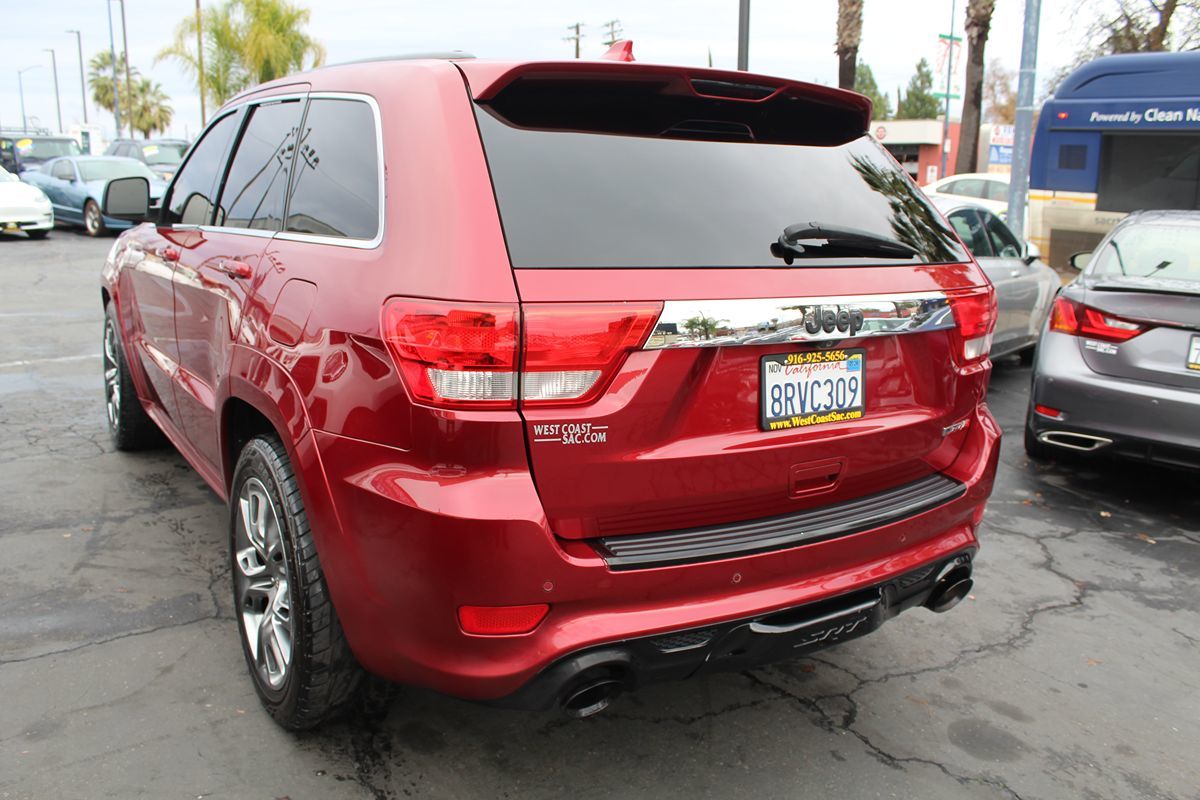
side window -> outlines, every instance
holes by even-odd
[[[363,101],[317,98],[311,100],[301,141],[296,175],[288,208],[286,231],[362,239],[373,239],[379,230],[379,172],[375,118],[371,107]]]
[[[295,140],[303,105],[298,99],[279,102],[270,102],[252,107],[228,171],[218,204],[215,224],[227,227],[279,230],[295,147]]]
[[[193,149],[190,156],[177,176],[165,204],[165,224],[205,225],[211,221],[212,197],[218,173],[223,162],[223,158],[237,126],[238,114],[230,113],[212,125]]]
[[[985,194],[984,182],[979,179],[965,179],[957,182],[955,194],[975,198],[983,198]]]
[[[1000,181],[987,181],[987,199],[993,201],[1006,202],[1008,197],[1008,186]]]
[[[52,176],[59,179],[67,181],[73,181],[76,177],[74,168],[70,162],[65,160],[60,160],[55,162],[51,172]]]
[[[958,187],[961,181],[951,181],[937,190],[939,193],[955,195],[960,193]]]
[[[1004,223],[990,213],[983,213],[987,230],[993,249],[998,256],[1004,258],[1020,258],[1022,249],[1018,241]]]
[[[989,257],[993,255],[987,235],[977,213],[970,209],[962,209],[949,214],[948,220],[969,250],[976,258]]]

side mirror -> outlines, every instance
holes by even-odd
[[[103,214],[120,219],[138,222],[149,220],[150,203],[148,179],[142,177],[128,177],[110,180],[105,188],[101,206]]]
[[[1026,242],[1025,247],[1025,251],[1023,256],[1023,260],[1026,265],[1030,265],[1041,258],[1041,251],[1033,242]]]
[[[1070,266],[1077,270],[1082,270],[1087,267],[1091,260],[1093,255],[1089,250],[1085,252],[1078,252],[1071,255],[1068,259]]]

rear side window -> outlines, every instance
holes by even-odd
[[[993,256],[987,235],[977,213],[969,208],[950,213],[948,220],[969,250],[976,258]]]
[[[1020,258],[1022,249],[1018,241],[1004,223],[990,213],[982,212],[993,249],[998,256],[1004,258]]]
[[[220,197],[215,224],[223,227],[280,230],[286,192],[294,154],[296,137],[303,105],[298,99],[260,104],[252,107],[229,168]]]
[[[379,230],[379,173],[376,123],[373,110],[366,102],[341,99],[318,98],[311,100],[305,121],[288,210],[287,231],[337,237],[372,240]]]
[[[1006,202],[1008,195],[1008,186],[998,181],[987,181],[987,199],[994,201]]]
[[[796,265],[945,263],[967,259],[947,225],[888,154],[839,109],[781,95],[759,107],[744,101],[707,99],[697,101],[612,82],[564,81],[561,90],[552,84],[505,90],[476,109],[478,121],[514,268],[782,267],[785,263],[771,251],[786,227],[811,223],[850,229],[909,245],[919,254],[911,260],[862,255],[806,257]],[[693,87],[711,92],[731,92],[723,87]]]
[[[212,196],[223,157],[235,132],[238,115],[232,112],[214,123],[196,146],[187,162],[177,176],[170,190],[170,195],[165,204],[165,224],[205,225],[210,223],[213,205]]]

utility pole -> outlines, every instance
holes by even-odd
[[[946,37],[947,45],[947,58],[944,111],[941,153],[941,161],[939,178],[946,177],[947,167],[950,123],[950,106],[952,95],[953,58],[956,41],[954,34],[955,6],[955,0],[951,0],[950,34]]]
[[[574,30],[574,35],[562,38],[565,41],[573,41],[574,45],[575,59],[579,59],[581,56],[580,42],[584,35],[581,32],[582,22],[578,22],[567,26],[567,30]]]
[[[195,4],[197,39],[198,84],[200,97],[201,117],[201,128],[206,124],[205,87],[205,79],[203,55],[202,18],[200,0],[196,0]]]
[[[750,0],[739,0],[738,46],[737,67],[738,71],[748,71],[748,63]]]
[[[112,82],[113,100],[113,110],[116,130],[115,138],[121,137],[120,97],[113,30],[111,7],[111,0],[106,0],[108,15],[110,42],[110,57],[113,76]]]
[[[130,139],[134,138],[133,103],[133,85],[131,79],[131,73],[129,61],[129,50],[127,36],[125,8],[125,4],[124,0],[118,0],[121,7],[121,18],[124,54],[126,82],[126,88],[129,100],[128,109],[128,124]]]
[[[71,33],[75,35],[77,39],[77,46],[78,50],[81,96],[83,111],[83,120],[86,125],[88,122],[86,86],[84,75],[83,55],[81,41],[81,33],[77,30],[68,30],[67,33]]]
[[[608,29],[607,39],[602,43],[607,47],[611,47],[620,37],[623,32],[621,28],[619,19],[615,19],[605,23],[603,26]]]
[[[45,51],[50,53],[52,57],[52,65],[53,79],[55,91],[58,128],[59,133],[63,132],[61,108],[57,73],[56,58],[56,54],[54,50],[50,48],[44,48]]]
[[[1009,185],[1007,223],[1021,241],[1025,240],[1025,214],[1031,152],[1038,35],[1040,19],[1040,0],[1026,0],[1024,26],[1015,119],[1013,162]]]

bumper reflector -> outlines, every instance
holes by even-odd
[[[480,635],[508,635],[528,633],[536,628],[546,616],[550,607],[547,603],[528,605],[495,607],[475,606],[461,606],[458,610],[459,624],[465,633]]]

